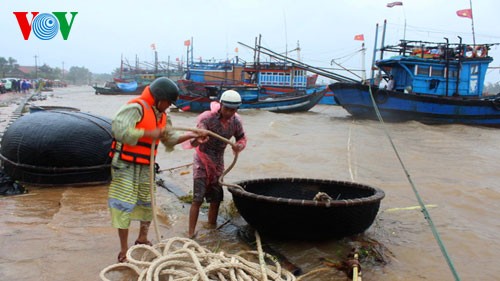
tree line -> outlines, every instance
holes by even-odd
[[[500,80],[499,82],[493,83],[487,83],[484,88],[484,92],[488,94],[489,95],[493,95],[500,94]]]
[[[20,70],[20,66],[17,62],[17,60],[11,57],[6,58],[4,57],[0,57],[0,76],[3,78],[7,77],[20,78],[24,78],[34,80],[38,79],[59,80],[65,81],[77,85],[91,84],[92,78],[92,73],[87,68],[74,66],[70,67],[69,70],[64,70],[58,67],[52,67],[46,64],[36,67],[28,73],[25,73]]]

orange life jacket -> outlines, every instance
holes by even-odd
[[[112,143],[111,151],[109,155],[112,158],[115,152],[120,154],[120,159],[130,162],[147,165],[151,164],[150,163],[151,146],[153,139],[146,137],[141,137],[138,141],[136,145],[130,145],[125,143],[121,143],[121,148],[117,150],[117,141],[114,139]],[[149,87],[146,87],[142,94],[137,98],[131,100],[127,103],[137,103],[141,105],[143,113],[142,119],[135,125],[137,129],[152,130],[158,128],[164,128],[166,124],[167,115],[163,112],[158,122],[152,106],[155,101],[150,92]],[[160,141],[156,139],[156,144],[154,154],[156,158],[157,152],[157,147]]]

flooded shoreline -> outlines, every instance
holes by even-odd
[[[248,147],[240,156],[235,167],[225,178],[228,182],[259,178],[298,177],[352,181],[379,187],[386,193],[375,222],[364,234],[336,241],[314,242],[267,241],[278,251],[307,272],[323,266],[321,259],[339,260],[347,248],[369,241],[380,251],[387,263],[367,260],[362,264],[363,280],[454,280],[428,224],[420,211],[417,200],[381,126],[376,121],[354,120],[340,107],[320,105],[308,112],[295,114],[279,114],[253,110],[240,112],[249,138]],[[500,196],[498,165],[500,135],[496,129],[455,125],[429,126],[414,121],[400,124],[387,124],[388,131],[425,204],[462,280],[489,279],[494,280],[497,274],[496,261],[500,256],[500,247],[496,242],[500,227],[496,205]],[[107,185],[83,187],[28,187],[30,192],[26,195],[0,198],[0,205],[4,214],[0,219],[0,280],[96,280],[101,269],[116,262],[118,239],[115,229],[111,228],[107,204]],[[91,87],[67,87],[47,94],[47,100],[33,101],[29,104],[76,107],[83,111],[112,118],[117,109],[132,97],[96,95]],[[230,253],[249,247],[238,235],[245,222],[239,217],[231,217],[231,193],[225,194],[225,207],[219,219],[220,224],[230,221],[218,230],[206,229],[201,224],[207,219],[203,214],[200,219],[198,242],[208,247],[219,247]],[[158,188],[157,198],[160,209],[160,232],[165,237],[185,236],[189,206],[179,201],[175,195],[163,188]],[[161,169],[174,168],[159,175],[181,192],[188,194],[192,184],[191,166],[193,151],[178,148],[171,153],[162,152],[157,156]],[[182,112],[170,112],[175,126],[194,127],[197,114]],[[347,280],[344,273],[333,271],[314,280]],[[137,226],[132,225],[130,237],[135,237]],[[232,153],[226,153],[226,164],[232,160]],[[149,237],[155,241],[153,228]]]

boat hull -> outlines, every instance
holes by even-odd
[[[274,89],[271,95],[271,89],[263,95],[258,87],[241,87],[234,89],[239,92],[242,98],[242,103],[239,109],[256,109],[282,113],[288,113],[308,111],[318,103],[327,91],[326,87],[318,87],[278,94]],[[182,92],[176,104],[182,111],[199,112],[210,110],[210,102],[218,100],[218,96],[221,90],[217,90],[215,95],[208,91],[202,92],[190,90],[185,87],[181,87]]]
[[[112,141],[111,126],[111,119],[75,111],[41,110],[21,117],[9,126],[2,137],[0,151],[0,157],[5,173],[13,179],[20,182],[43,186],[64,185],[80,185],[101,184],[109,182],[111,178],[109,153]]]
[[[355,183],[330,180],[326,180],[295,178],[271,178],[237,182],[243,189],[232,187],[228,189],[232,194],[235,205],[243,218],[253,227],[258,230],[261,234],[279,238],[302,239],[336,239],[356,234],[362,233],[371,226],[378,212],[381,200],[386,196],[383,191],[377,188]],[[319,192],[327,193],[333,200],[329,202],[323,202],[312,200]]]
[[[105,87],[91,86],[94,88],[96,96],[97,95],[140,95],[144,89],[147,85],[141,85],[143,86],[139,86],[134,90],[130,91],[126,91],[122,90],[119,88],[113,88]]]
[[[389,91],[372,86],[371,90],[374,100],[384,121],[399,122],[413,120],[428,124],[459,124],[492,126],[496,127],[500,126],[500,97],[469,98],[457,97],[449,97],[430,95],[409,94],[397,91]],[[366,85],[350,83],[335,83],[328,86],[334,93],[336,102],[351,114],[354,118],[369,119],[377,119],[370,92],[370,87]]]

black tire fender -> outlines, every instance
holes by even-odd
[[[388,98],[389,98],[389,94],[387,90],[379,89],[375,94],[374,98],[376,103],[378,104],[382,104],[386,102],[387,102]]]

